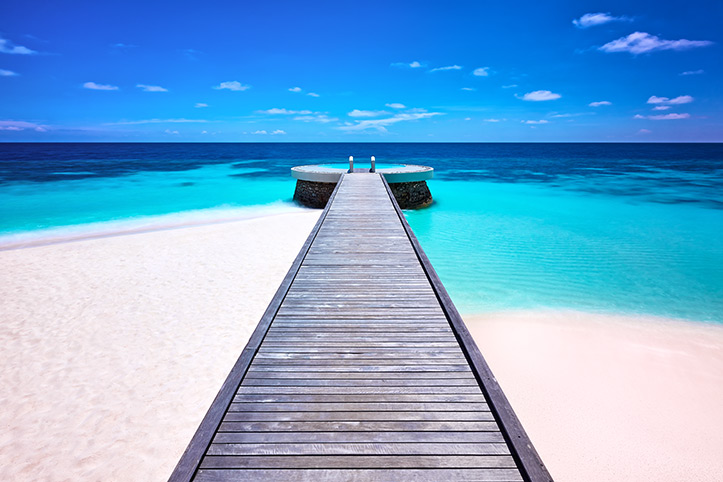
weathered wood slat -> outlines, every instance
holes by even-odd
[[[432,411],[425,413],[421,411],[402,411],[401,406],[398,410],[376,411],[329,411],[318,405],[310,408],[316,408],[317,411],[290,411],[286,412],[274,411],[241,411],[237,412],[231,411],[227,412],[224,418],[224,422],[254,421],[294,421],[298,422],[331,421],[361,422],[366,421],[459,421],[463,420],[474,421],[493,421],[494,419],[488,408],[486,410],[468,411],[463,407],[458,411]]]
[[[207,456],[249,455],[412,455],[509,455],[509,450],[504,441],[500,443],[413,443],[409,442],[399,443],[390,442],[368,443],[243,443],[222,444],[214,443],[208,449]]]
[[[436,432],[427,431],[368,432],[331,431],[327,432],[301,433],[297,432],[218,432],[213,440],[213,444],[244,443],[379,443],[385,442],[404,443],[504,443],[504,439],[500,432],[487,432],[483,431],[467,432],[440,431]]]

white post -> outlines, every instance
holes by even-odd
[[[371,156],[371,167],[370,172],[373,173],[375,172],[375,156]]]
[[[353,156],[349,156],[349,168],[348,172],[351,173],[352,173],[354,169],[353,160]]]

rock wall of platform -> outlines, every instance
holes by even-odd
[[[433,201],[431,193],[425,181],[418,181],[414,182],[390,183],[390,188],[398,203],[402,209],[417,209],[429,206]],[[324,208],[330,197],[337,183],[315,182],[311,181],[297,180],[294,196],[294,200],[307,207],[314,208]]]

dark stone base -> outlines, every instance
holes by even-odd
[[[417,209],[429,206],[434,201],[425,180],[414,182],[390,183],[389,186],[398,203],[402,209]],[[314,182],[301,180],[297,180],[293,199],[304,206],[312,208],[324,208],[336,186],[336,183]]]
[[[314,182],[301,180],[297,180],[293,199],[306,207],[315,208],[324,208],[336,186],[336,183]]]
[[[433,201],[431,193],[427,185],[426,181],[417,181],[415,182],[389,183],[391,191],[394,195],[401,209],[417,209],[429,206]]]

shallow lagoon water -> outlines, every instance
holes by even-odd
[[[380,166],[396,162],[434,166],[435,178],[429,185],[436,202],[429,208],[405,214],[461,312],[538,308],[566,308],[613,313],[648,314],[723,323],[723,179],[723,149],[720,144],[191,144],[4,144],[0,146],[0,235],[20,237],[79,230],[91,223],[154,224],[162,217],[190,218],[242,215],[250,210],[294,210],[291,166],[307,164],[342,164],[350,154],[360,159],[375,154]]]

